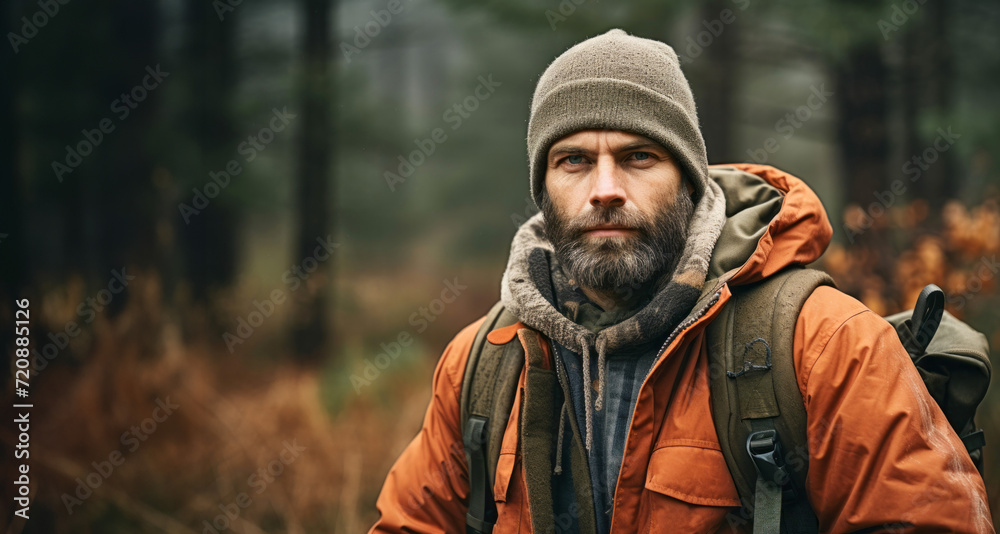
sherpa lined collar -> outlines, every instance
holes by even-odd
[[[519,229],[513,240],[508,264],[501,283],[501,301],[523,323],[583,357],[584,383],[591,383],[589,359],[592,349],[597,351],[599,373],[597,399],[592,403],[590,394],[585,396],[587,426],[586,439],[588,451],[592,442],[592,409],[602,409],[605,378],[605,360],[607,353],[668,335],[687,315],[696,301],[707,276],[709,261],[726,218],[724,196],[720,187],[709,179],[704,193],[698,201],[688,225],[689,236],[672,277],[660,283],[657,292],[641,310],[621,322],[595,333],[570,320],[558,310],[553,277],[560,277],[552,244],[545,235],[543,213],[536,214]]]

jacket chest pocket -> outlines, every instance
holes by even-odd
[[[738,524],[740,500],[722,453],[716,444],[698,440],[671,440],[655,450],[651,455],[647,469],[644,494],[640,506],[640,516],[648,521],[646,532],[714,532],[728,525],[727,518]]]

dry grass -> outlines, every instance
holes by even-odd
[[[391,416],[365,396],[354,397],[335,417],[322,404],[320,372],[272,362],[247,363],[214,344],[181,342],[180,327],[159,309],[155,276],[139,276],[127,309],[111,321],[99,316],[92,326],[85,356],[76,360],[69,349],[33,379],[32,473],[35,493],[26,532],[201,532],[216,519],[243,493],[252,500],[227,527],[235,532],[363,532],[374,519],[373,501],[390,464],[418,427],[427,399],[427,384],[398,388]],[[68,512],[65,501],[89,475],[101,485]],[[158,400],[179,406],[147,435]],[[106,478],[94,473],[117,451],[125,458]],[[287,443],[305,448],[296,458],[285,452],[287,465],[279,461]],[[122,434],[136,425],[145,439],[140,442]],[[3,441],[10,443],[15,436],[3,434]],[[270,482],[261,476],[270,468]]]

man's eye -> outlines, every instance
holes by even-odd
[[[651,158],[651,154],[650,154],[646,152],[637,152],[632,154],[635,160],[641,161],[644,160]]]
[[[566,161],[572,165],[582,164],[584,161],[584,159],[582,155],[571,155],[566,158]]]

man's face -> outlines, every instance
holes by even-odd
[[[557,257],[577,284],[601,291],[609,291],[637,286],[674,269],[687,237],[687,224],[693,210],[692,200],[679,167],[665,148],[643,136],[613,130],[583,130],[556,141],[549,150],[542,207],[548,236],[554,245]]]

